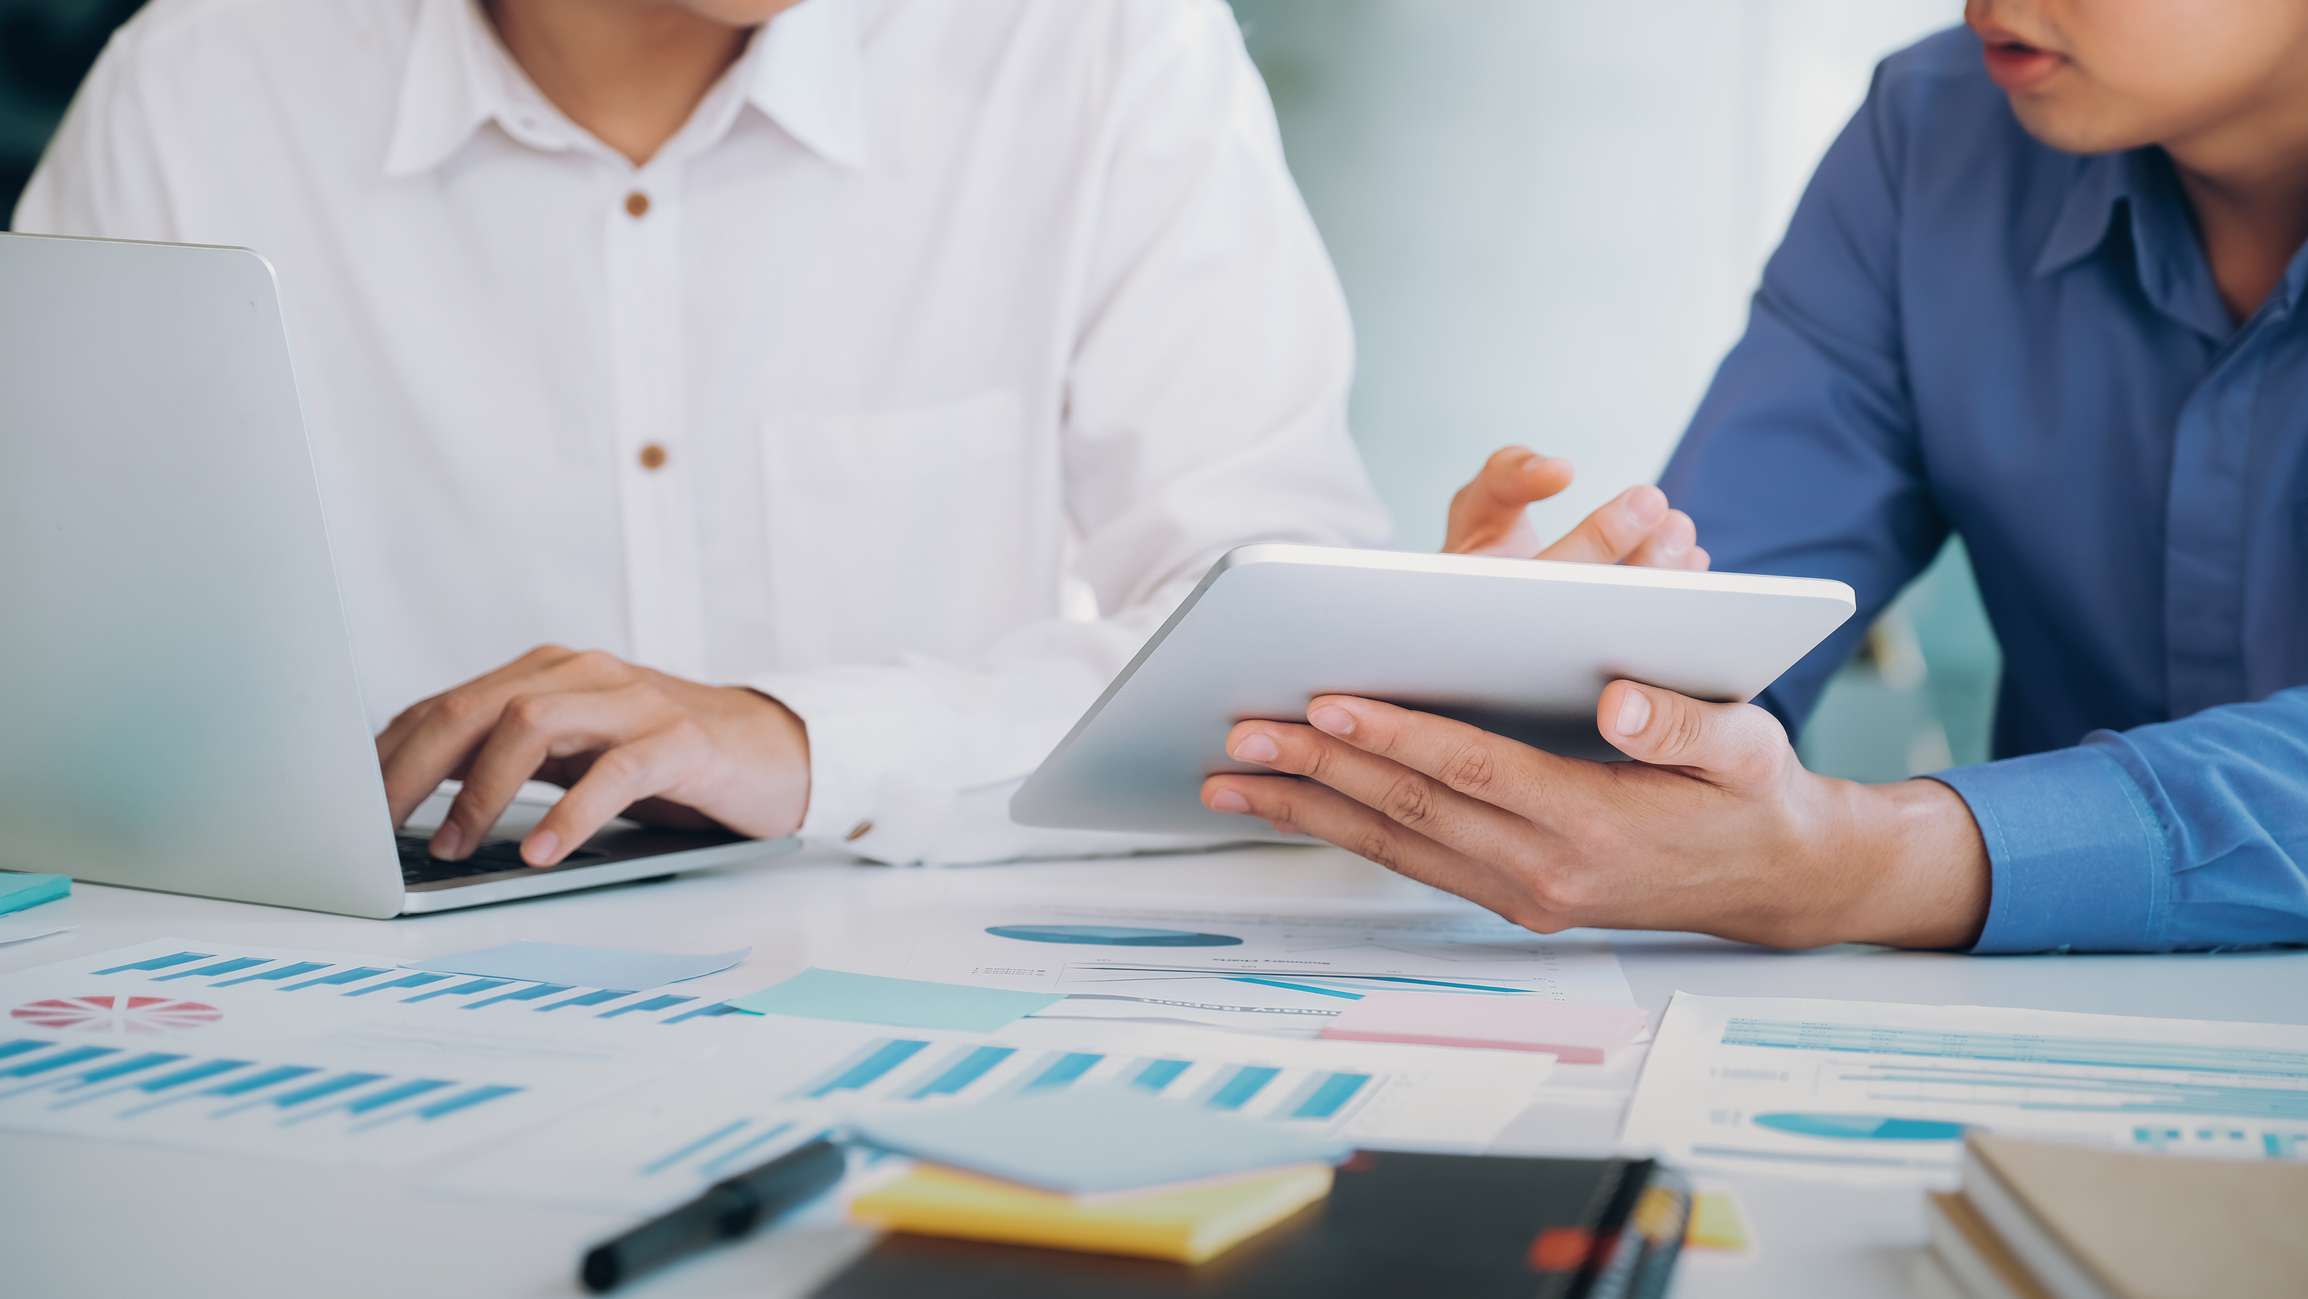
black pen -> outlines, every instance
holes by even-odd
[[[697,1197],[588,1250],[580,1266],[580,1281],[589,1292],[605,1293],[628,1280],[725,1240],[737,1239],[811,1199],[839,1181],[845,1169],[844,1151],[828,1136],[822,1134],[751,1169],[715,1183]]]

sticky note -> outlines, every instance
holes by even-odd
[[[1701,1191],[1694,1196],[1689,1224],[1686,1230],[1686,1245],[1691,1248],[1735,1252],[1744,1251],[1750,1247],[1751,1239],[1738,1202],[1729,1193],[1721,1191]]]
[[[1633,1007],[1554,1003],[1535,996],[1373,992],[1343,1006],[1319,1034],[1329,1039],[1546,1052],[1567,1064],[1600,1064],[1610,1052],[1631,1043],[1647,1023],[1646,1011]]]
[[[855,1119],[854,1134],[866,1143],[915,1158],[1048,1191],[1078,1195],[1128,1191],[1292,1165],[1336,1163],[1351,1153],[1346,1146],[1290,1127],[1217,1113],[1197,1105],[1162,1099],[1132,1088],[1082,1086],[1018,1093],[966,1106],[909,1106]]]
[[[70,889],[70,878],[57,874],[35,874],[0,872],[0,914],[7,914],[68,896]]]
[[[852,1218],[885,1229],[1043,1247],[1200,1263],[1275,1225],[1328,1194],[1333,1176],[1329,1165],[1312,1165],[1273,1170],[1188,1186],[1089,1199],[1047,1193],[936,1167],[922,1167],[857,1197],[850,1206]]]
[[[912,1028],[990,1032],[1063,999],[1058,995],[867,975],[812,967],[781,983],[729,1001],[735,1008],[760,1014],[774,1014]]]
[[[536,942],[513,943],[405,962],[403,968],[543,983],[635,991],[691,979],[728,968],[749,954],[749,948],[706,954],[666,953]]]

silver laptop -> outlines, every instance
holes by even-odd
[[[469,862],[431,862],[421,834],[395,836],[365,715],[270,266],[248,250],[0,235],[0,867],[62,873],[85,880],[372,917],[446,909],[643,878],[763,856],[779,844],[615,824],[552,870],[522,866],[513,845],[543,809],[520,803]],[[437,824],[446,803],[437,796],[411,825]]]

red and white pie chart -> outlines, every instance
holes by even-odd
[[[209,1004],[154,995],[97,995],[41,999],[13,1008],[10,1017],[24,1027],[141,1034],[163,1033],[206,1026],[223,1018],[219,1009]]]

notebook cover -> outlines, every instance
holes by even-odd
[[[2171,1299],[2216,1294],[2224,1299],[2296,1299],[2308,1285],[2308,1232],[2302,1228],[2303,1205],[2308,1205],[2308,1163],[2145,1154],[1981,1134],[1969,1138],[1969,1149],[2033,1215],[2040,1228],[2109,1293],[2128,1299]]]
[[[1637,1202],[1651,1166],[1617,1159],[1521,1158],[1364,1151],[1337,1170],[1331,1195],[1276,1228],[1204,1264],[1190,1265],[898,1234],[887,1237],[815,1293],[822,1299],[887,1299],[933,1293],[944,1299],[1070,1299],[1088,1292],[1120,1299],[1259,1296],[1263,1299],[1352,1299],[1356,1296],[1448,1295],[1455,1299],[1587,1299],[1595,1239],[1612,1236]],[[1657,1261],[1635,1270],[1648,1280],[1659,1275]]]

